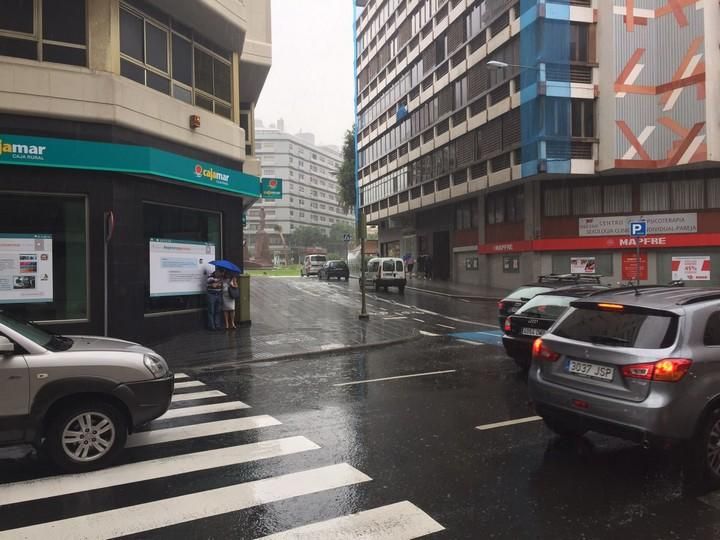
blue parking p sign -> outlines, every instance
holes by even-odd
[[[630,224],[630,237],[642,237],[647,236],[647,221],[631,221]]]

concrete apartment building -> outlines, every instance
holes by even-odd
[[[0,305],[29,319],[43,322],[62,332],[148,339],[203,326],[204,295],[195,273],[213,257],[243,261],[242,211],[260,196],[259,163],[254,155],[253,112],[271,64],[270,0],[12,0],[0,8],[0,259],[8,263],[0,273]]]
[[[283,198],[278,200],[260,200],[247,213],[246,237],[252,253],[255,235],[260,224],[260,213],[265,213],[265,230],[269,236],[271,252],[280,253],[284,244],[276,227],[281,227],[282,236],[292,234],[298,227],[316,227],[328,233],[334,223],[353,224],[353,216],[344,212],[339,204],[336,172],[340,165],[342,157],[336,147],[315,145],[315,137],[310,133],[301,133],[294,135],[285,132],[282,119],[276,128],[256,128],[256,154],[261,164],[263,177],[281,178],[283,182]]]
[[[642,282],[665,282],[675,279],[720,285],[720,112],[714,96],[720,82],[720,5],[705,0],[370,0],[358,19],[357,68],[361,207],[369,222],[378,225],[382,253],[431,255],[436,277],[485,286],[513,287],[548,272],[595,272],[617,282],[635,278],[639,262]],[[641,261],[635,258],[635,241],[627,235],[630,220],[645,218],[649,235],[641,241]]]

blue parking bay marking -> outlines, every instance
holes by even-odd
[[[502,346],[502,331],[497,330],[495,331],[486,331],[464,332],[448,334],[452,337],[459,340],[464,340],[478,342],[491,345]]]

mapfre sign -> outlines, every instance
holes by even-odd
[[[579,237],[604,236],[626,236],[631,222],[642,220],[647,222],[647,234],[652,235],[681,234],[696,233],[698,230],[696,213],[680,213],[676,214],[660,214],[644,216],[607,216],[579,218]]]

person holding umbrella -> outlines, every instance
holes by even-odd
[[[220,305],[224,316],[225,330],[236,329],[234,314],[235,310],[235,301],[239,296],[239,291],[237,281],[235,275],[241,273],[241,269],[232,262],[225,260],[219,260],[209,262],[217,268],[216,272],[221,272],[220,283],[221,298]],[[220,321],[217,321],[217,329],[221,328]],[[219,309],[217,314],[219,316]]]

